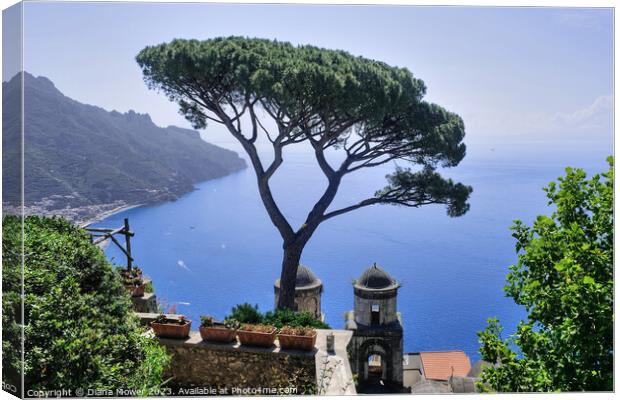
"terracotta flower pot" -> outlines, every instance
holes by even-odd
[[[309,351],[313,349],[316,341],[317,334],[316,332],[311,336],[290,335],[284,334],[279,334],[278,337],[279,343],[281,348],[286,349],[293,349],[300,350]]]
[[[132,297],[141,297],[143,296],[145,292],[145,288],[146,284],[144,282],[138,286],[130,285],[125,285],[125,287],[129,293]]]
[[[276,336],[276,329],[274,328],[272,332],[268,333],[259,332],[253,331],[249,331],[238,329],[237,333],[240,343],[244,345],[256,346],[265,347],[270,347],[274,344]]]
[[[174,322],[164,323],[158,323],[154,321],[151,324],[151,326],[156,335],[156,336],[164,338],[175,338],[179,339],[188,337],[190,332],[191,324],[191,320],[185,320],[188,322],[182,325],[178,323]]]
[[[210,327],[200,326],[199,329],[200,334],[203,340],[211,341],[216,342],[229,343],[235,340],[236,336],[236,330],[227,328],[223,326],[212,326]]]

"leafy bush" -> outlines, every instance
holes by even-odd
[[[258,309],[258,305],[253,306],[249,303],[245,303],[233,307],[231,314],[227,318],[235,319],[241,323],[248,323],[253,324],[262,322],[262,315]]]
[[[145,293],[153,293],[155,292],[154,287],[152,281],[150,281],[146,283],[145,288]]]
[[[99,248],[91,244],[88,233],[60,218],[48,218],[32,216],[24,219],[23,249],[24,253],[24,333],[25,337],[24,372],[25,389],[48,390],[79,387],[106,390],[118,388],[139,389],[153,388],[162,384],[162,377],[168,358],[164,351],[154,340],[141,336],[142,329],[131,308],[131,302],[124,289],[121,277],[116,273]],[[15,326],[18,321],[20,282],[14,279],[21,276],[21,217],[8,216],[3,219],[3,279],[5,295],[3,299],[3,354],[4,378],[12,378],[21,366],[20,346],[15,344]]]
[[[283,310],[268,311],[263,317],[263,322],[274,325],[280,329],[284,326],[297,327],[309,327],[321,329],[330,329],[329,325],[317,319],[309,312],[302,312],[298,313],[287,309]]]
[[[2,260],[2,287],[3,291],[2,302],[2,379],[4,388],[17,396],[21,396],[21,376],[23,367],[21,361],[21,328],[22,304],[20,296],[21,292],[21,224],[17,218],[13,218],[10,224],[6,223],[6,217],[3,223]]]
[[[485,330],[478,333],[481,344],[480,352],[484,360],[497,365],[483,370],[481,387],[503,392],[598,391],[614,391],[614,173],[613,158],[609,157],[609,171],[588,178],[583,169],[566,168],[566,175],[549,184],[545,189],[550,205],[554,206],[550,216],[539,215],[530,227],[518,220],[512,228],[513,236],[517,242],[517,264],[510,267],[505,292],[527,311],[527,318],[519,323],[515,333],[503,337],[503,328],[497,319],[491,317]]]
[[[129,387],[138,389],[138,395],[143,396],[147,396],[151,394],[153,389],[161,387],[166,382],[162,382],[161,378],[167,365],[170,361],[170,357],[166,352],[166,350],[155,341],[150,338],[142,337],[142,346],[145,356],[143,362],[140,363],[134,373],[130,378]]]
[[[295,312],[287,309],[270,311],[263,315],[258,309],[258,305],[253,306],[247,302],[236,306],[232,308],[232,314],[226,318],[233,318],[242,323],[256,324],[261,323],[271,325],[281,329],[285,325],[293,327],[309,327],[321,329],[330,329],[329,325],[317,319],[309,312]]]

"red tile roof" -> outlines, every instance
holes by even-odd
[[[419,352],[422,361],[423,369],[426,379],[435,380],[447,380],[452,375],[459,377],[465,377],[471,368],[470,360],[463,351],[457,350],[454,351]]]

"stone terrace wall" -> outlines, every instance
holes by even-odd
[[[154,293],[146,293],[141,297],[132,297],[133,308],[135,312],[142,313],[157,313],[158,310],[156,297]]]
[[[316,368],[315,355],[318,349],[308,352],[285,350],[278,347],[266,348],[242,346],[238,343],[228,344],[219,344],[202,341],[199,332],[192,331],[189,338],[180,340],[160,338],[160,342],[165,346],[172,359],[166,374],[174,379],[170,382],[177,390],[177,394],[194,395],[219,394],[245,395],[258,394],[266,395],[307,394],[316,393]],[[194,387],[197,390],[180,391]]]

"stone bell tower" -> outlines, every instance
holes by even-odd
[[[321,297],[323,290],[323,285],[321,281],[307,266],[299,265],[297,270],[295,292],[295,311],[304,312],[310,312],[316,319],[323,320],[323,315],[321,309]],[[275,306],[277,307],[280,289],[280,279],[277,279],[274,284]]]
[[[354,291],[354,310],[347,313],[346,329],[353,331],[353,335],[348,347],[352,372],[358,375],[358,388],[362,393],[366,389],[370,391],[379,390],[387,392],[399,392],[403,390],[403,330],[397,308],[397,292],[400,285],[387,272],[374,263],[353,283]]]

